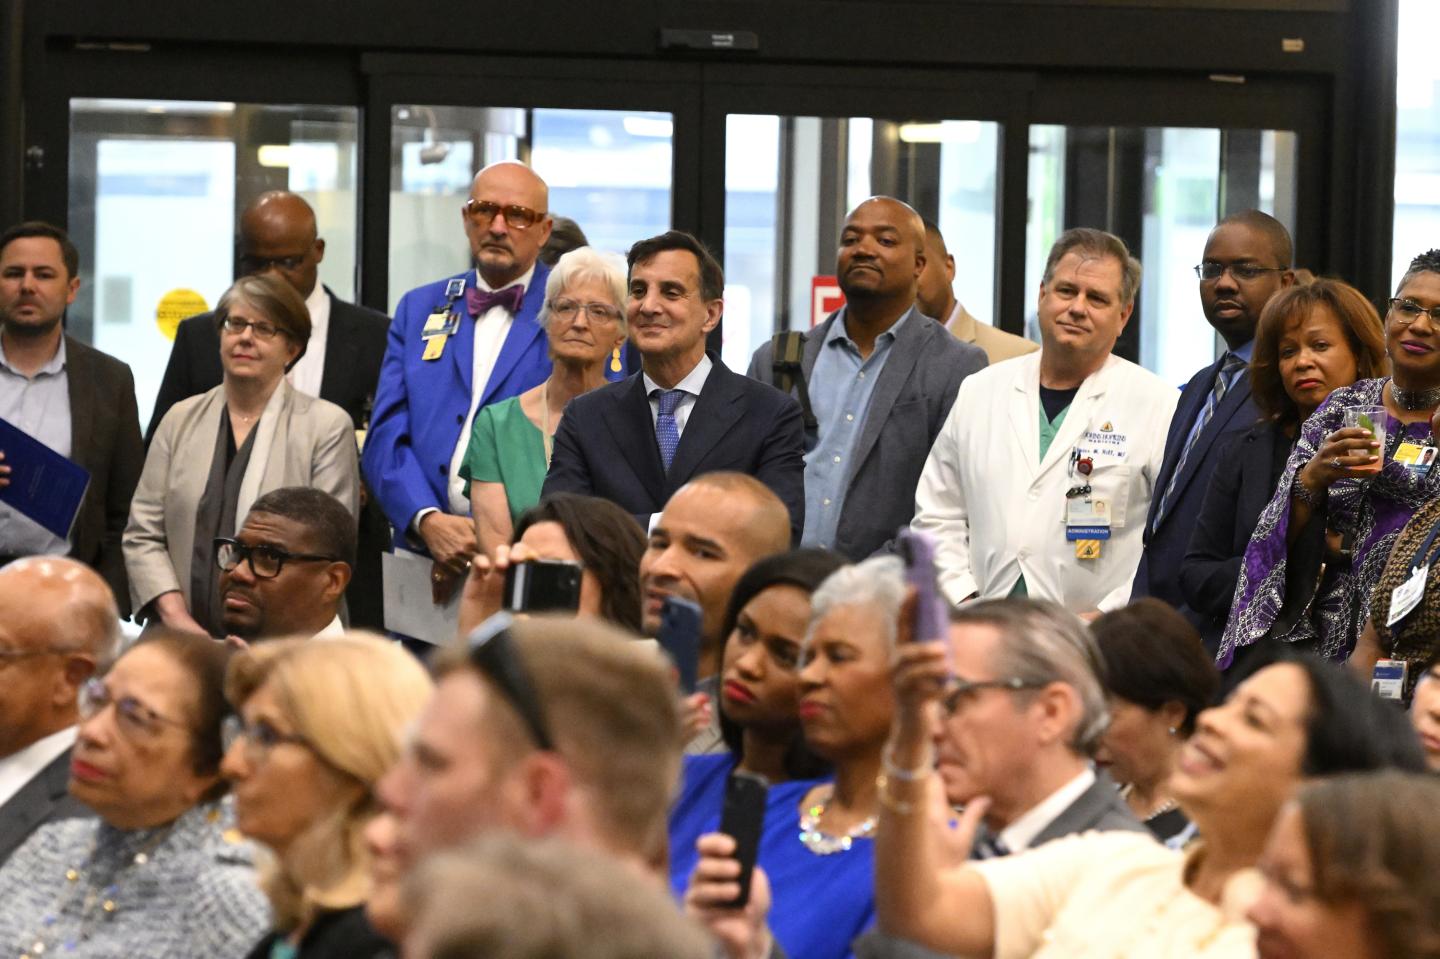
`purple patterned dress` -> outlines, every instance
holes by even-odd
[[[1440,467],[1420,478],[1392,459],[1402,437],[1424,439],[1430,435],[1429,423],[1424,421],[1402,427],[1393,417],[1387,417],[1387,441],[1382,470],[1375,478],[1339,480],[1330,487],[1325,508],[1328,529],[1350,534],[1354,545],[1351,567],[1326,578],[1306,615],[1281,639],[1287,642],[1313,642],[1316,653],[1341,662],[1353,651],[1371,596],[1399,531],[1420,507],[1440,493]],[[1237,649],[1263,638],[1282,610],[1287,574],[1287,541],[1293,485],[1300,470],[1310,461],[1328,434],[1342,426],[1344,409],[1351,406],[1383,406],[1383,392],[1389,378],[1364,380],[1336,390],[1306,421],[1271,500],[1262,512],[1246,551],[1229,618],[1216,661],[1223,668],[1229,666]]]

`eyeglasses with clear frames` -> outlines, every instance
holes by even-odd
[[[152,737],[158,734],[164,725],[186,728],[186,723],[166,717],[145,705],[133,696],[115,697],[102,679],[95,677],[85,682],[79,690],[77,705],[81,718],[88,721],[110,706],[114,704],[117,726],[125,736],[133,738],[137,736]]]
[[[1410,299],[1397,297],[1390,299],[1389,303],[1391,310],[1407,322],[1413,322],[1423,315],[1428,315],[1432,322],[1440,324],[1440,305],[1426,308]]]
[[[269,341],[273,339],[278,333],[289,333],[266,320],[250,321],[227,315],[221,322],[221,327],[224,331],[233,335],[241,335],[248,327],[258,339]]]
[[[233,746],[242,739],[245,743],[245,758],[251,762],[258,764],[267,760],[272,750],[283,744],[292,744],[312,748],[304,738],[296,735],[282,733],[263,718],[248,724],[238,715],[231,714],[225,718],[222,724],[222,743],[224,751],[228,753]]]
[[[1193,267],[1198,278],[1204,281],[1216,281],[1228,270],[1236,280],[1244,282],[1253,281],[1266,273],[1273,272],[1283,273],[1288,268],[1271,268],[1242,263],[1238,264],[1230,264],[1213,261],[1205,261]]]
[[[591,321],[605,323],[617,323],[622,315],[619,309],[611,305],[597,302],[583,303],[564,298],[558,298],[549,302],[549,309],[552,314],[567,322],[573,321],[582,310]]]
[[[1024,680],[1018,677],[996,680],[969,681],[956,677],[948,683],[941,701],[942,706],[946,715],[952,715],[965,705],[972,701],[976,693],[989,689],[997,689],[1012,692],[1041,688],[1044,684]]]
[[[488,227],[497,215],[503,215],[508,227],[520,231],[527,230],[543,219],[548,214],[515,204],[503,205],[488,201],[479,201],[470,197],[461,208],[470,221],[480,228]]]

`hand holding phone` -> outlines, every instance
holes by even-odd
[[[898,552],[905,565],[907,582],[917,590],[915,617],[914,640],[922,642],[943,641],[947,639],[948,607],[941,595],[937,584],[934,558],[935,548],[933,539],[926,534],[905,527],[898,536]]]
[[[502,604],[505,609],[520,612],[573,612],[578,611],[582,573],[581,565],[575,562],[536,559],[512,563],[506,570]]]
[[[661,622],[656,640],[669,656],[676,667],[681,693],[687,695],[695,692],[698,679],[699,657],[701,639],[702,611],[699,605],[689,600],[674,595],[664,598],[661,610]]]
[[[735,770],[727,781],[719,831],[731,837],[735,843],[734,858],[740,863],[741,871],[737,880],[740,890],[736,899],[728,905],[734,908],[744,907],[749,900],[751,880],[756,861],[763,825],[769,785],[765,776]]]

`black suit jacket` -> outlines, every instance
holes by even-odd
[[[1189,543],[1216,461],[1215,450],[1220,438],[1241,432],[1253,426],[1260,415],[1252,400],[1249,370],[1243,370],[1217,407],[1209,423],[1197,437],[1177,481],[1171,505],[1158,525],[1155,518],[1159,504],[1176,471],[1184,441],[1205,405],[1224,357],[1196,373],[1184,388],[1170,425],[1162,467],[1155,483],[1144,534],[1144,548],[1134,583],[1133,596],[1154,596],[1174,606],[1199,627],[1200,616],[1186,604],[1180,587],[1180,572]]]
[[[1180,573],[1180,585],[1187,604],[1203,618],[1199,631],[1209,650],[1216,651],[1229,615],[1243,556],[1262,510],[1270,502],[1294,443],[1274,423],[1262,423],[1226,441],[1216,454],[1216,464]]]
[[[754,476],[773,490],[791,512],[792,538],[798,540],[804,516],[804,442],[802,416],[798,403],[775,388],[734,373],[712,352],[713,367],[688,418],[669,473],[663,468],[650,407],[641,373],[577,397],[569,403],[555,436],[552,461],[541,493],[570,492],[610,499],[636,516],[645,528],[652,513],[660,512],[674,491],[703,472],[738,471]]]
[[[1146,827],[1133,815],[1120,795],[1115,783],[1103,772],[1098,772],[1094,783],[1037,835],[1028,848],[1034,848],[1052,840],[1089,831],[1127,831],[1148,833]],[[875,930],[858,937],[853,944],[856,959],[943,959],[943,955],[909,941],[889,936]]]
[[[340,300],[330,293],[331,310],[324,361],[320,397],[347,410],[358,429],[364,424],[376,387],[386,346],[389,318],[382,313]],[[180,322],[146,435],[147,445],[165,414],[175,403],[220,385],[223,373],[219,355],[220,343],[214,312],[206,312]]]
[[[0,865],[41,826],[49,822],[94,814],[69,795],[67,790],[71,752],[69,748],[37,774],[8,801],[0,806]]]
[[[964,377],[989,365],[985,352],[978,347],[960,341],[941,325],[913,309],[899,331],[871,396],[852,460],[833,549],[857,562],[884,548],[901,527],[908,526],[915,512],[915,490],[934,441],[946,421]],[[840,315],[838,311],[816,328],[803,334],[802,370],[812,395],[811,374],[823,343]],[[773,341],[768,341],[755,351],[747,375],[764,383],[773,383]],[[819,435],[806,435],[807,450],[814,447]]]
[[[130,506],[144,463],[144,448],[141,440],[133,376],[127,364],[66,335],[66,371],[71,417],[71,459],[89,472],[90,481],[73,529],[71,556],[95,568],[110,585],[122,616],[129,616],[130,598],[120,539],[129,517]]]

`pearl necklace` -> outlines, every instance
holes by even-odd
[[[870,837],[877,824],[877,816],[871,815],[842,836],[834,836],[821,831],[819,823],[833,798],[833,786],[829,792],[802,812],[799,823],[800,829],[799,838],[809,851],[817,855],[828,855],[851,850],[854,839]]]

